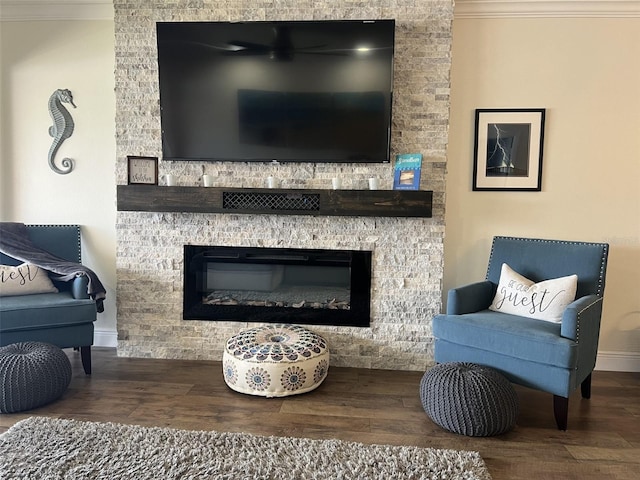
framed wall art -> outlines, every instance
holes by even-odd
[[[475,115],[475,137],[473,183],[473,191],[541,191],[545,109],[477,109]]]
[[[139,184],[158,185],[158,157],[131,156],[127,156],[128,168],[128,184]]]

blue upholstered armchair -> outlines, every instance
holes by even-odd
[[[86,374],[91,374],[91,355],[90,348],[93,343],[94,323],[97,317],[96,302],[87,295],[88,280],[86,276],[78,276],[71,281],[65,282],[56,281],[53,277],[53,283],[60,292],[10,296],[0,296],[0,347],[18,342],[35,341],[50,343],[62,348],[76,348],[80,350],[83,367]],[[80,263],[81,259],[80,240],[80,227],[76,225],[27,225],[27,231],[30,239],[33,244],[65,260]],[[0,253],[0,265],[20,265],[22,262]]]
[[[434,317],[435,362],[471,362],[493,367],[514,383],[553,394],[554,416],[559,429],[567,430],[568,396],[580,385],[583,398],[590,398],[591,376],[596,360],[609,244],[505,237],[494,237],[485,281],[453,289],[448,292],[447,313]],[[552,288],[539,291],[532,299],[526,297],[526,283],[514,280],[504,283],[505,269],[504,264],[521,276],[535,283],[577,275],[576,298],[559,312],[559,316],[554,322],[533,318],[546,308],[555,295]],[[511,307],[522,308],[526,316],[500,311],[505,302]]]

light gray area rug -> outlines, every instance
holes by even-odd
[[[334,440],[317,440],[258,436],[241,433],[221,433],[209,431],[189,431],[173,429],[31,417],[16,424],[0,436],[0,480],[90,479],[131,480],[186,479],[319,479],[361,480],[370,479],[400,480],[407,479],[448,479],[489,480],[490,476],[479,454],[475,452],[364,444]]]

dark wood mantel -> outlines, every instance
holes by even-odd
[[[432,191],[370,190],[275,189],[255,188],[200,187],[137,185],[117,185],[117,211],[165,212],[183,212],[249,214],[308,215],[325,216],[375,216],[398,217],[432,217]]]

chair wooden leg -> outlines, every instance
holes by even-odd
[[[81,346],[80,349],[81,359],[83,367],[85,374],[90,375],[92,367],[91,366],[91,353],[90,346]]]
[[[554,414],[557,426],[559,430],[567,431],[568,411],[568,403],[569,399],[561,396],[554,395],[553,398],[554,410]]]
[[[586,399],[590,399],[591,395],[591,380],[592,376],[590,373],[581,384],[581,391],[582,397]]]

